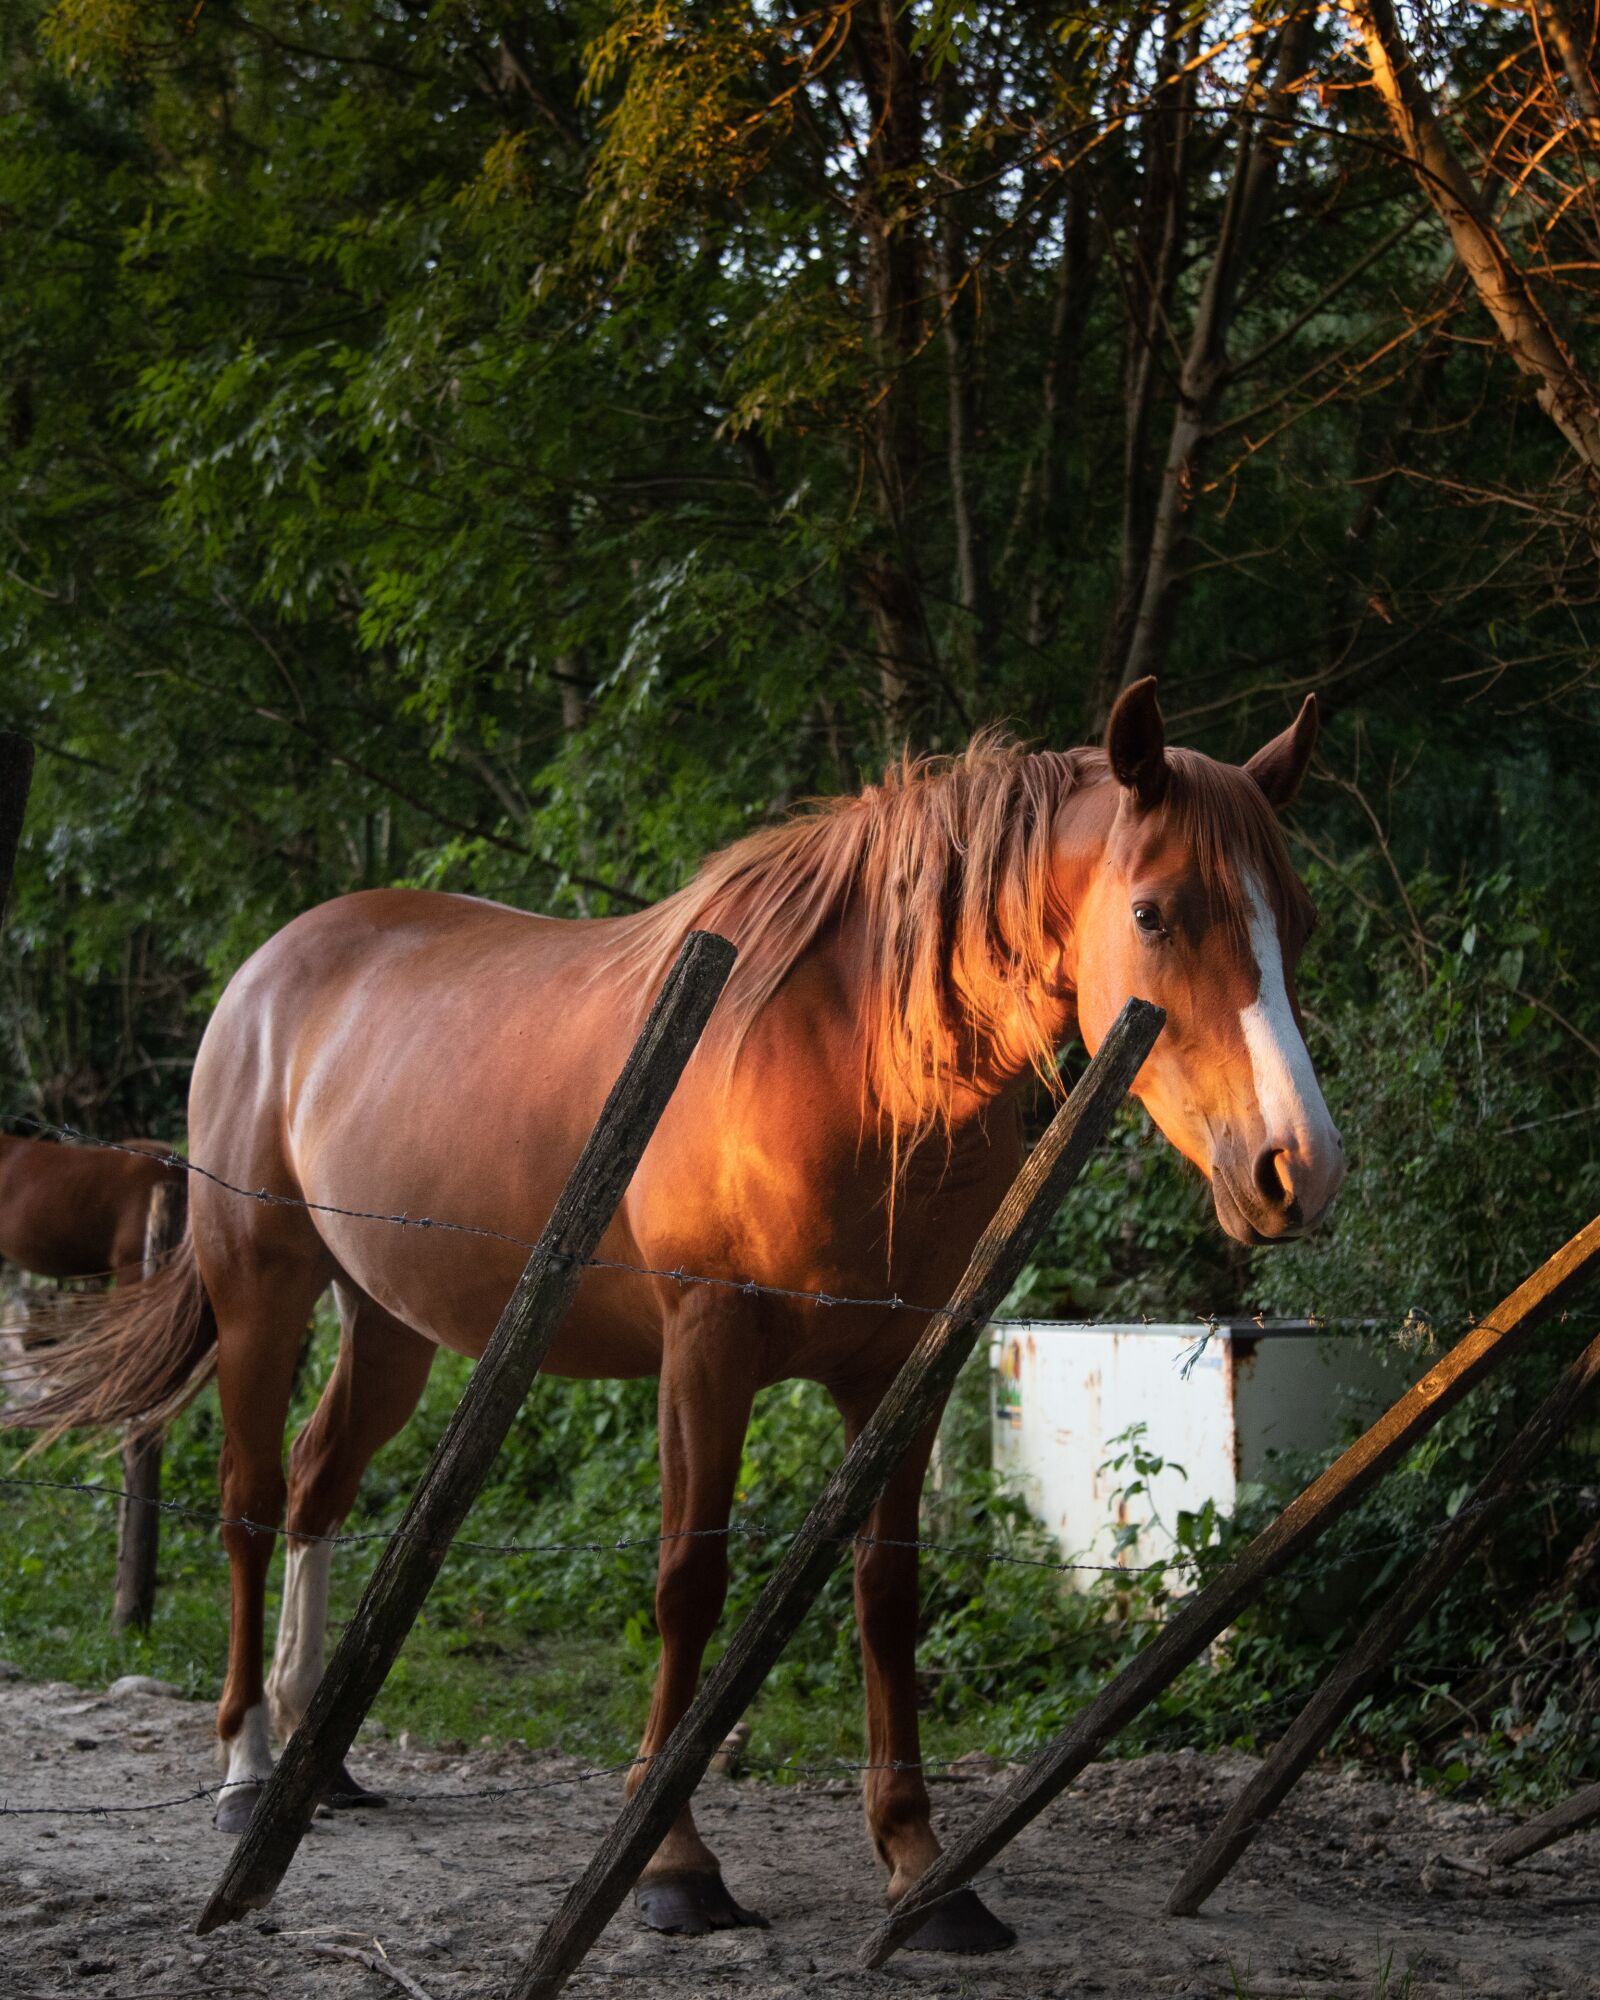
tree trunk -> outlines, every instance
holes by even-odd
[[[1461,263],[1516,365],[1537,384],[1537,402],[1565,437],[1592,478],[1600,474],[1600,399],[1574,362],[1505,247],[1489,211],[1444,136],[1411,57],[1401,38],[1389,0],[1342,0],[1365,47],[1375,89],[1381,97],[1398,140],[1423,189],[1444,222]]]
[[[977,309],[957,195],[948,192],[939,207],[935,253],[947,382],[947,465],[955,534],[956,594],[963,620],[958,647],[971,681],[992,654],[995,634],[988,547],[982,510],[973,492],[972,475],[979,423],[976,343]],[[959,147],[963,128],[959,95],[952,70],[947,68],[939,80],[939,100],[946,148]]]
[[[1066,458],[1076,413],[1084,337],[1096,286],[1098,259],[1093,230],[1094,210],[1086,169],[1080,167],[1068,190],[1063,223],[1063,238],[1050,326],[1049,348],[1042,384],[1039,440],[1025,515],[1035,545],[1029,554],[1030,581],[1026,628],[1029,645],[1044,651],[1054,642],[1061,620],[1064,575],[1070,562],[1071,511],[1069,506]]]
[[[1195,74],[1189,62],[1198,50],[1198,24],[1184,31],[1184,10],[1175,4],[1168,7],[1161,57],[1164,74],[1146,121],[1144,186],[1133,249],[1129,334],[1125,376],[1123,482],[1117,595],[1102,649],[1095,731],[1102,729],[1130,641],[1147,570],[1155,509],[1156,473],[1151,460],[1151,427],[1161,352],[1171,347],[1174,288],[1186,237],[1188,152],[1193,120]]]
[[[856,205],[863,245],[868,331],[883,384],[866,420],[870,481],[879,521],[878,544],[861,567],[860,582],[873,624],[886,738],[891,745],[912,732],[917,707],[931,680],[932,656],[910,515],[920,470],[920,437],[912,365],[922,340],[921,248],[917,230],[906,214],[923,151],[923,95],[921,61],[912,48],[913,22],[892,0],[870,0],[855,13],[849,41],[866,96],[871,128]]]
[[[1570,12],[1571,0],[1528,0],[1530,14],[1539,38],[1553,47],[1568,78],[1583,125],[1591,142],[1600,144],[1600,86],[1594,70],[1594,27],[1584,36]]]
[[[1272,83],[1257,115],[1244,112],[1236,167],[1224,207],[1216,247],[1203,286],[1179,380],[1178,397],[1138,605],[1119,680],[1121,688],[1161,669],[1180,580],[1179,563],[1202,473],[1205,446],[1228,369],[1228,339],[1237,306],[1240,279],[1275,194],[1279,153],[1315,15],[1315,7],[1302,6],[1284,26]]]

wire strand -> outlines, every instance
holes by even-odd
[[[1146,1313],[1051,1319],[1003,1315],[990,1321],[991,1327],[1040,1326],[1086,1331],[1104,1328],[1159,1331],[1193,1322],[1202,1351],[1211,1337],[1249,1326],[1263,1332],[1286,1326],[1316,1331],[1347,1327],[1371,1329],[1388,1324],[1425,1342],[1443,1321],[1462,1320],[1470,1329],[1484,1323],[1471,1309],[1435,1314],[1412,1305],[1402,1310],[1386,1307],[1365,1312],[1274,1314],[1258,1311],[1193,1313],[1185,1321],[1159,1321]],[[26,1125],[40,1134],[149,1161],[198,1177],[238,1197],[269,1206],[501,1242],[531,1253],[540,1241],[486,1225],[313,1201],[268,1190],[247,1188],[175,1152],[153,1153],[148,1148],[99,1138],[71,1125],[46,1120],[30,1113],[11,1113],[7,1122]],[[585,1260],[581,1268],[812,1305],[820,1309],[860,1309],[938,1317],[947,1307],[915,1302],[898,1295],[855,1295],[768,1284],[753,1280],[597,1257]],[[1562,1310],[1558,1321],[1589,1320],[1600,1315]]]

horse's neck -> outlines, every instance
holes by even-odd
[[[1074,786],[1058,807],[1055,827],[1060,893],[1075,920],[1078,902],[1104,856],[1119,806],[1120,788],[1102,776]]]
[[[1058,1048],[1076,1032],[1076,993],[1067,950],[1077,924],[1078,908],[1089,883],[1102,860],[1116,810],[1116,788],[1095,782],[1074,786],[1057,805],[1053,827],[1052,894],[1062,911],[1059,946],[1038,963],[1021,967],[1011,1007],[986,1023],[970,1023],[977,1046],[976,1068],[988,1084],[975,1093],[968,1115],[980,1115],[986,1107],[1018,1092],[1034,1071],[1019,1024],[1026,1015],[1046,1022],[1052,1045]]]
[[[1037,1069],[1024,1023],[1040,1022],[1055,1048],[1069,1039],[1076,1029],[1076,992],[1067,972],[1066,948],[1080,899],[1103,854],[1116,808],[1115,792],[1100,784],[1089,784],[1068,793],[1056,810],[1052,841],[1063,918],[1059,951],[1048,952],[1040,962],[1021,966],[1010,991],[985,993],[981,1009],[962,994],[957,968],[947,963],[947,989],[953,1005],[965,1013],[955,1024],[960,1055],[954,1067],[958,1075],[945,1139],[953,1142],[969,1132],[976,1137],[997,1111],[1003,1116]],[[878,955],[864,915],[857,911],[832,941],[859,1002],[852,1011],[859,1027],[871,981],[878,973]]]

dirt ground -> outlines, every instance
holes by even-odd
[[[753,1780],[707,1779],[699,1814],[736,1895],[771,1918],[772,1929],[668,1940],[641,1929],[630,1908],[618,1915],[568,1990],[575,1996],[747,1996],[752,2000],[808,1995],[1108,1996],[1108,2000],[1230,2000],[1234,1997],[1600,1995],[1600,1954],[1595,1945],[1597,1836],[1579,1837],[1488,1886],[1433,1859],[1470,1854],[1504,1820],[1356,1776],[1329,1774],[1302,1785],[1199,1921],[1163,1917],[1162,1902],[1201,1829],[1213,1823],[1250,1760],[1182,1754],[1093,1767],[980,1881],[985,1897],[1020,1933],[1016,1950],[978,1961],[902,1955],[880,1974],[861,1972],[853,1954],[876,1917],[880,1888],[851,1784],[781,1789]],[[484,2000],[500,1991],[617,1807],[617,1780],[579,1781],[577,1761],[489,1745],[454,1755],[373,1736],[358,1745],[357,1774],[396,1793],[428,1793],[378,1812],[319,1817],[272,1909],[202,1940],[192,1925],[227,1853],[203,1802],[141,1816],[0,1819],[0,2000],[73,1993],[113,2000],[380,2000],[403,1986],[344,1952],[382,1956],[428,2000]],[[0,1795],[6,1805],[127,1804],[179,1795],[210,1779],[210,1709],[147,1689],[105,1695],[0,1678]],[[958,1828],[1004,1774],[980,1774],[936,1786],[940,1825]],[[537,1786],[495,1803],[450,1796],[495,1784]]]

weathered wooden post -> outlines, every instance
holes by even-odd
[[[29,740],[13,733],[0,731],[0,913],[2,917],[12,880],[16,852],[22,829],[34,762],[34,748]]]
[[[516,2000],[549,2000],[562,1989],[692,1795],[712,1758],[750,1703],[913,1440],[941,1405],[966,1358],[1014,1283],[1041,1232],[1102,1137],[1160,1032],[1165,1015],[1146,1001],[1129,1000],[1080,1081],[1025,1164],[981,1239],[951,1300],[933,1320],[814,1506],[749,1614],[584,1872],[558,1909],[512,1990]]]
[[[122,1499],[119,1510],[119,1538],[112,1618],[113,1630],[148,1630],[154,1610],[159,1539],[162,1439],[159,1432],[130,1436],[122,1447]],[[146,1229],[142,1276],[150,1278],[182,1240],[186,1219],[186,1183],[179,1178],[160,1181],[151,1190]]]
[[[1267,1583],[1349,1509],[1488,1372],[1523,1348],[1536,1330],[1561,1311],[1600,1265],[1599,1217],[1571,1240],[1447,1354],[1328,1469],[1299,1495],[1224,1571],[1183,1603],[1155,1637],[937,1860],[860,1951],[862,1964],[881,1966],[924,1920],[933,1904],[965,1883],[1044,1809],[1099,1752],[1260,1595]]]
[[[1229,1872],[1284,1797],[1359,1700],[1374,1687],[1397,1646],[1429,1608],[1472,1551],[1507,1512],[1530,1473],[1570,1425],[1585,1394],[1600,1377],[1600,1339],[1596,1337],[1508,1445],[1487,1476],[1364,1627],[1349,1651],[1323,1682],[1259,1769],[1252,1775],[1175,1887],[1166,1908],[1171,1915],[1193,1916]]]
[[[29,740],[10,732],[0,731],[0,918],[2,922],[14,870],[14,860],[23,825],[34,760],[33,746]]]
[[[547,1349],[731,973],[736,951],[726,939],[692,931],[680,952],[394,1536],[386,1547],[299,1726],[290,1740],[198,1923],[198,1932],[208,1932],[268,1903],[385,1677],[541,1365]]]
[[[1533,1819],[1507,1832],[1485,1849],[1483,1859],[1495,1866],[1509,1866],[1600,1820],[1600,1782],[1581,1789],[1566,1800]]]

